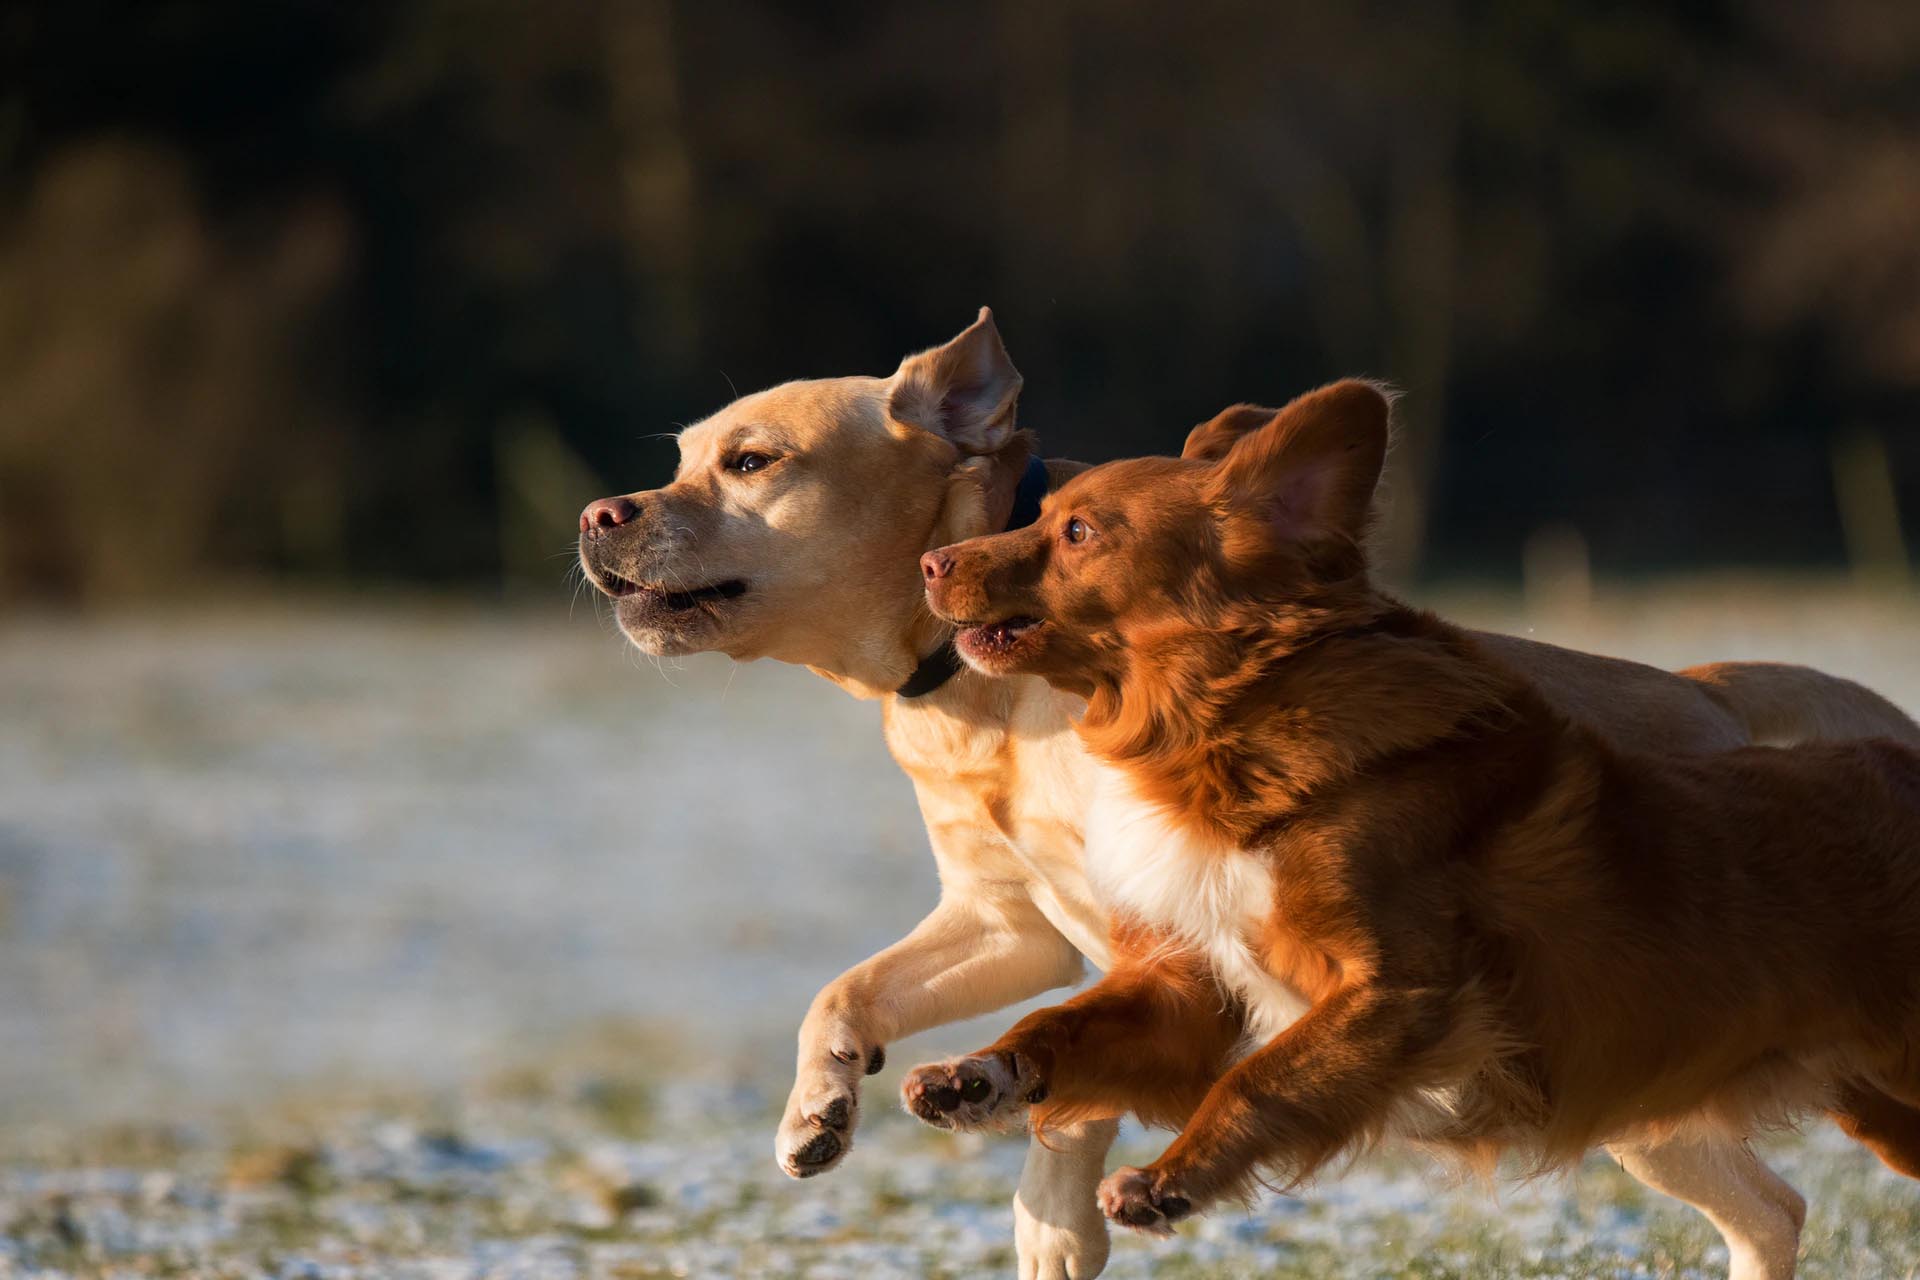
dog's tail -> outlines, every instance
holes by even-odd
[[[1920,726],[1886,698],[1857,683],[1799,665],[1761,662],[1721,662],[1692,667],[1678,673],[1700,684],[1704,691],[1745,726],[1752,742],[1764,745],[1790,745],[1798,742],[1882,737],[1920,747]]]

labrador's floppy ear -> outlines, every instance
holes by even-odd
[[[1187,460],[1214,462],[1222,458],[1238,440],[1272,420],[1278,411],[1272,408],[1244,403],[1229,407],[1211,419],[1194,427],[1187,437],[1180,456]]]
[[[1016,403],[1023,380],[1008,356],[988,307],[982,307],[974,323],[945,344],[905,358],[893,378],[888,410],[895,420],[942,436],[967,455],[995,454],[1014,433]]]
[[[1232,508],[1258,508],[1281,537],[1294,542],[1311,542],[1334,538],[1359,543],[1369,522],[1372,500],[1387,451],[1392,398],[1379,384],[1349,378],[1302,395],[1271,416],[1267,423],[1234,444],[1217,466],[1211,481],[1213,497]]]

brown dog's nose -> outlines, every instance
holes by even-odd
[[[954,566],[953,558],[945,552],[936,550],[923,555],[920,562],[924,577],[929,583],[949,576]]]
[[[628,497],[620,496],[593,501],[583,511],[580,518],[580,529],[583,534],[594,536],[598,531],[612,528],[625,524],[639,515],[641,508]]]

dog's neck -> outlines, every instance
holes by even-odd
[[[831,658],[810,657],[800,661],[807,669],[861,699],[876,700],[892,696],[916,669],[917,655],[924,654],[943,641],[950,629],[936,619],[917,616],[906,618],[899,628],[848,646]]]
[[[1273,611],[1268,607],[1242,609],[1213,628],[1180,627],[1136,647],[1120,676],[1099,685],[1078,728],[1090,751],[1128,773],[1142,798],[1242,848],[1311,801],[1389,760],[1489,724],[1501,723],[1522,688],[1513,676],[1482,657],[1460,629],[1370,590],[1337,607]]]
[[[948,654],[953,627],[932,614],[925,605],[917,569],[909,560],[904,567],[913,575],[902,579],[902,596],[888,599],[871,627],[844,642],[839,653],[798,659],[812,671],[865,700],[906,693],[905,702],[934,704],[947,700],[955,683],[967,684],[957,658],[944,671],[938,657],[943,648]],[[1045,463],[1038,455],[1030,432],[1017,431],[997,453],[964,458],[944,476],[944,494],[929,529],[920,541],[919,552],[928,551],[986,533],[1028,523],[1036,517],[1053,472],[1080,470],[1076,463]]]

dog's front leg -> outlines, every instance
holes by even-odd
[[[1089,1280],[1103,1269],[1109,1253],[1108,1226],[1097,1204],[1096,1190],[1105,1172],[1105,1157],[1117,1134],[1118,1121],[1109,1119],[1067,1124],[1032,1137],[1014,1203],[1016,1244],[1019,1280]]]
[[[1094,985],[1065,1002],[1029,1014],[987,1048],[966,1056],[916,1067],[902,1081],[902,1095],[908,1110],[930,1125],[958,1130],[1007,1129],[1026,1122],[1042,1134],[1076,1120],[1116,1118],[1132,1111],[1148,1124],[1179,1125],[1197,1108],[1223,1070],[1243,1028],[1238,1009],[1223,1000],[1202,957],[1159,935],[1116,929],[1113,969]]]
[[[1108,1254],[1108,1233],[1095,1196],[1120,1113],[1137,1109],[1163,1121],[1184,1117],[1221,1070],[1240,1029],[1237,1011],[1225,1007],[1201,959],[1137,930],[1116,930],[1114,971],[1070,1002],[1031,1014],[988,1049],[965,1058],[923,1066],[910,1073],[902,1088],[910,1110],[931,1124],[953,1128],[1008,1126],[1039,1112],[1014,1208],[1021,1280],[1085,1280],[1100,1273]]]
[[[1123,1168],[1107,1178],[1098,1190],[1102,1209],[1112,1221],[1154,1234],[1168,1234],[1173,1223],[1219,1199],[1249,1195],[1263,1172],[1288,1180],[1307,1177],[1324,1162],[1384,1122],[1393,1103],[1411,1089],[1437,1083],[1448,1073],[1441,1049],[1450,1023],[1448,997],[1440,988],[1388,989],[1364,983],[1329,994],[1267,1045],[1234,1065],[1211,1089],[1177,1139],[1146,1169]]]
[[[987,1012],[1076,980],[1082,969],[1078,952],[1022,893],[981,891],[970,886],[948,889],[939,905],[904,939],[843,974],[817,995],[799,1031],[797,1076],[776,1139],[776,1157],[783,1170],[795,1177],[808,1177],[832,1167],[849,1151],[858,1112],[858,1081],[884,1065],[884,1046],[896,1038],[937,1025]]]

